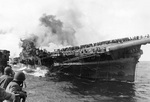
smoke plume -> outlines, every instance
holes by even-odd
[[[62,44],[63,45],[71,45],[71,46],[75,45],[76,42],[75,37],[75,31],[74,29],[70,27],[71,28],[66,28],[63,26],[63,22],[60,22],[62,21],[56,19],[56,16],[51,15],[47,15],[45,14],[40,18],[41,24],[42,25],[47,28],[48,28],[48,31],[46,32],[45,33],[46,38],[47,36],[50,37],[56,36],[58,43]],[[51,40],[50,39],[48,43],[50,43]]]
[[[40,16],[40,24],[36,33],[32,34],[28,34],[30,35],[25,38],[26,39],[27,39],[33,42],[34,42],[35,46],[37,47],[41,47],[41,48],[45,47],[49,47],[51,43],[53,43],[60,46],[60,45],[65,46],[72,46],[76,45],[75,30],[73,28],[69,27],[65,27],[63,26],[63,22],[58,19],[55,18],[57,17],[53,15],[49,15],[43,14],[41,18]]]

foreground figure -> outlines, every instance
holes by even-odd
[[[27,93],[26,92],[22,90],[23,84],[23,83],[25,80],[25,74],[22,72],[17,72],[14,76],[14,77],[13,81],[9,83],[6,89],[6,93],[7,92],[14,94],[19,94],[20,96],[15,99],[17,100],[13,101],[6,101],[9,102],[25,102],[27,95]]]
[[[0,102],[3,102],[4,100],[8,100],[13,102],[16,98],[17,96],[18,98],[18,94],[14,95],[16,94],[12,94],[5,91],[5,89],[1,88],[0,89]]]
[[[12,66],[7,66],[4,70],[4,76],[3,74],[0,78],[0,87],[6,89],[7,85],[13,80],[13,75],[14,73],[11,67]]]

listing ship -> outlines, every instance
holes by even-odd
[[[134,82],[135,76],[136,65],[139,61],[139,59],[143,53],[141,49],[141,45],[144,45],[150,43],[150,35],[145,35],[147,36],[135,36],[131,38],[126,37],[126,38],[117,39],[99,42],[97,43],[83,45],[58,49],[53,52],[51,52],[51,58],[53,59],[53,63],[51,67],[51,72],[59,71],[60,72],[66,73],[70,75],[73,75],[78,76],[83,78],[94,79],[98,79],[102,81],[117,81]]]

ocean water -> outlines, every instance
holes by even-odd
[[[141,61],[137,64],[136,68],[136,72],[135,81],[134,83],[108,82],[100,82],[97,80],[94,81],[82,79],[77,77],[65,75],[56,76],[47,78],[43,77],[36,77],[39,70],[36,69],[34,73],[34,71],[28,71],[31,76],[33,77],[29,76],[27,78],[27,89],[28,95],[27,102],[150,102],[150,61]],[[35,75],[35,76],[32,75],[36,74]],[[21,68],[24,69],[26,68]]]
[[[67,83],[66,84],[66,86],[61,88],[62,91],[65,92],[69,92],[71,96],[75,95],[79,97],[74,100],[76,102],[80,101],[78,102],[150,102],[150,61],[142,61],[138,63],[136,67],[136,72],[135,81],[134,83],[130,83],[112,82],[103,82],[95,81],[91,82],[91,81],[78,78],[65,76],[61,76],[57,82],[66,82],[70,83],[71,83],[69,87],[67,87]]]

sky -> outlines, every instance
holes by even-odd
[[[43,14],[51,15],[55,15],[57,19],[61,20],[65,27],[72,27],[75,31],[75,37],[78,45],[91,43],[118,38],[129,37],[140,35],[145,35],[150,34],[150,0],[0,0],[0,49],[7,49],[11,51],[11,56],[18,56],[21,50],[19,46],[20,42],[20,39],[24,38],[33,34],[40,34],[42,29],[41,28],[41,24],[39,19],[41,18]],[[150,45],[146,45],[142,46],[143,54],[140,60],[150,60],[149,54],[150,50]],[[54,48],[62,45],[58,45],[51,42],[49,48]]]

